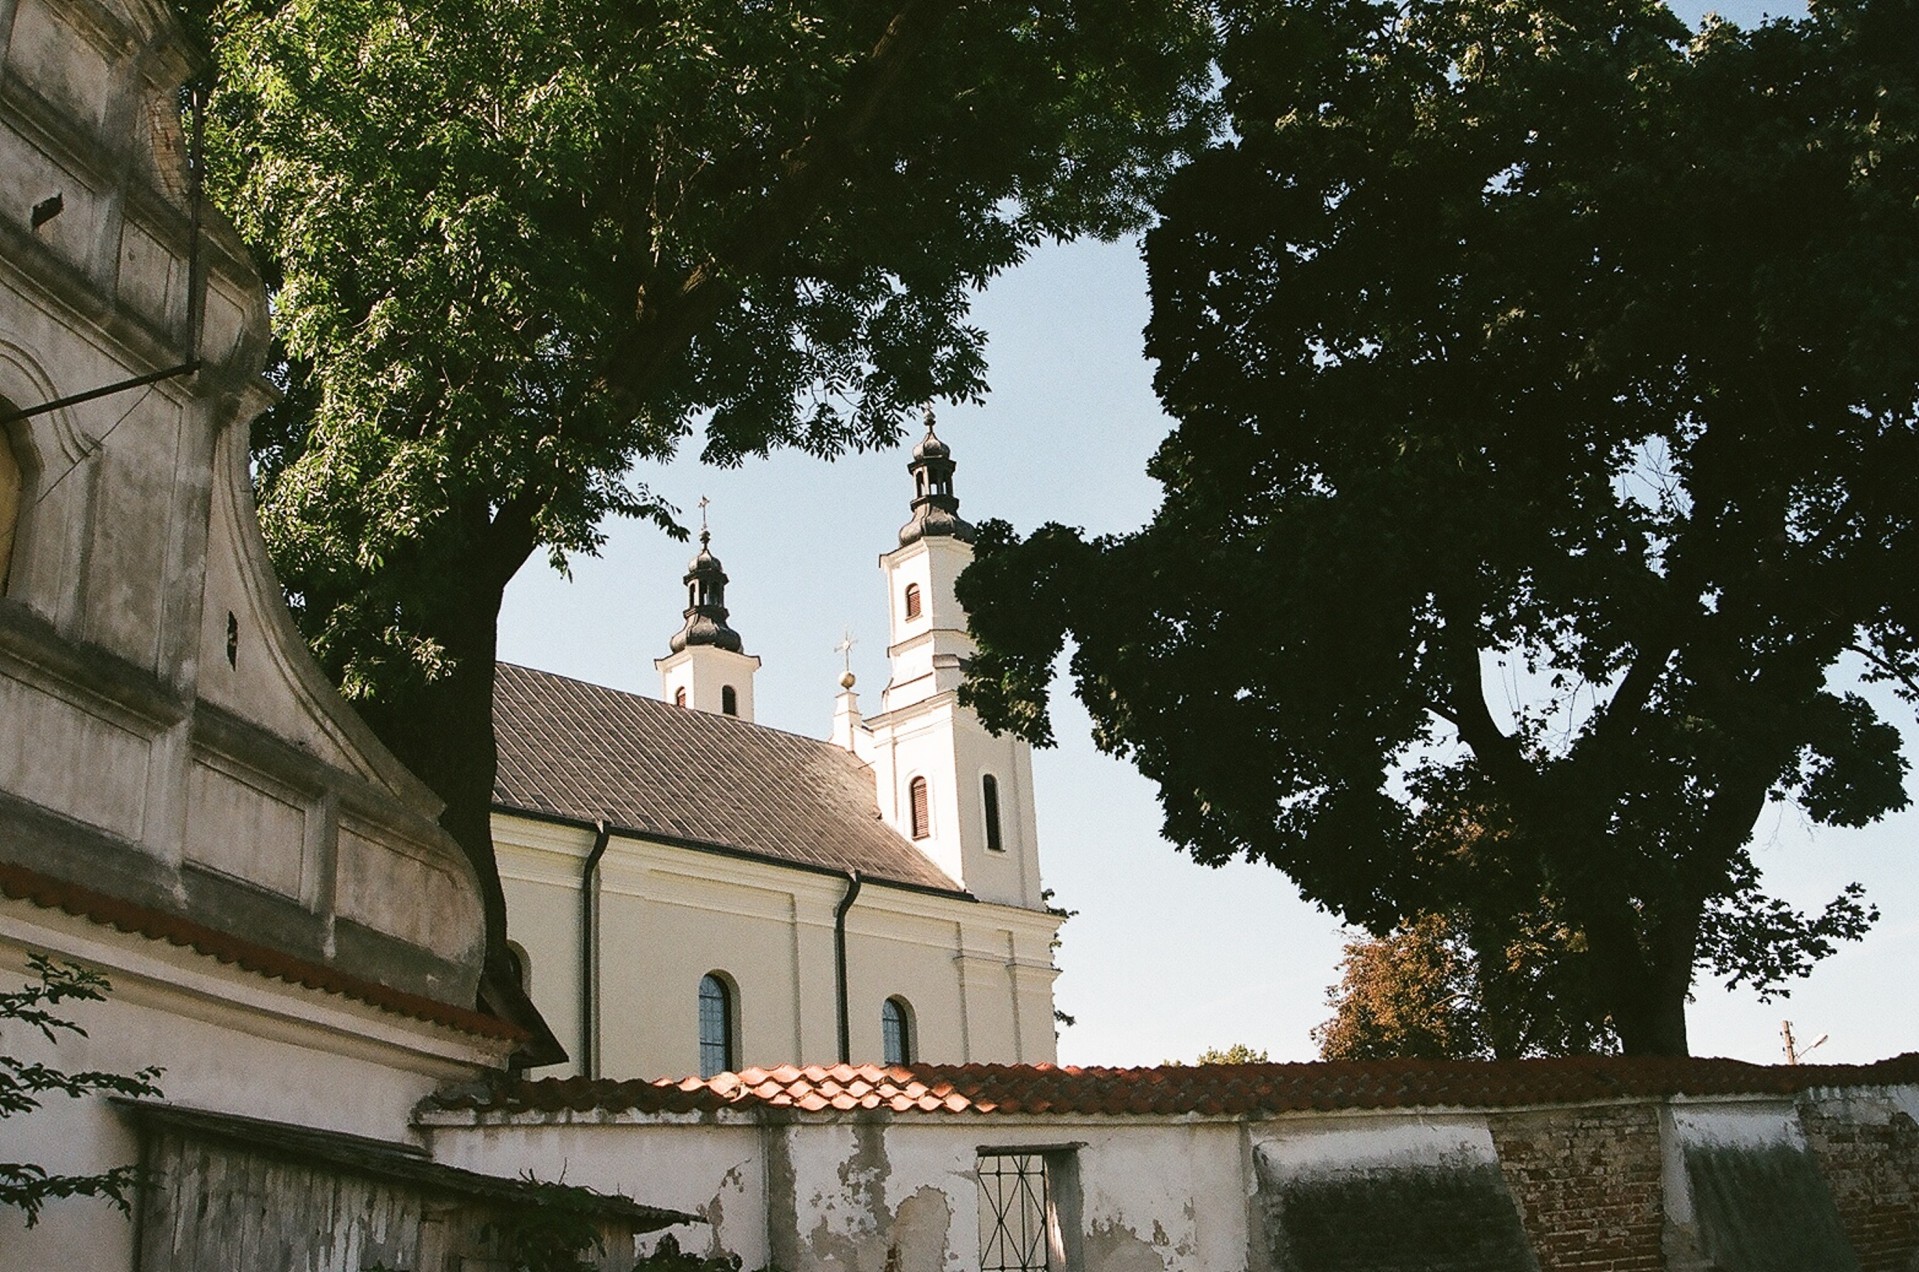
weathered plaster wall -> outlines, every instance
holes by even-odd
[[[170,9],[147,0],[11,0],[0,8],[0,402],[21,410],[198,362],[198,369],[1,424],[20,490],[0,501],[13,540],[0,609],[0,860],[100,888],[398,988],[469,1006],[477,984],[482,937],[477,885],[461,853],[436,826],[437,801],[384,750],[324,680],[291,624],[253,519],[245,423],[269,398],[258,376],[267,341],[265,293],[235,234],[211,210],[193,227],[176,89],[189,69]]]
[[[477,884],[457,848],[436,826],[437,805],[329,688],[293,629],[258,535],[246,466],[246,423],[268,399],[258,374],[267,343],[265,294],[234,233],[210,210],[197,233],[190,214],[177,92],[190,67],[171,7],[156,0],[0,0],[0,416],[150,376],[152,382],[0,423],[19,487],[0,499],[12,548],[0,581],[0,864],[46,906],[0,899],[0,982],[23,984],[32,951],[102,969],[114,983],[110,1002],[72,1011],[88,1032],[54,1046],[13,1022],[0,1046],[28,1061],[125,1073],[157,1064],[165,1097],[188,1106],[387,1139],[407,1135],[410,1108],[433,1088],[502,1068],[511,1042],[428,1024],[472,1008],[483,946]],[[137,1144],[118,1111],[102,1098],[52,1099],[42,1109],[6,1119],[3,1158],[83,1175],[133,1163]],[[57,1201],[33,1230],[11,1209],[0,1211],[0,1268],[133,1267],[132,1227],[99,1201]],[[277,969],[315,963],[297,976],[346,988],[371,982],[436,1000],[414,1014],[398,1015],[204,956],[162,934]]]
[[[12,901],[0,901],[0,982],[12,987],[26,982],[28,952],[48,953],[104,971],[114,987],[107,1003],[74,1005],[66,1014],[86,1030],[85,1036],[64,1035],[55,1047],[30,1030],[11,1024],[0,1037],[0,1048],[26,1062],[127,1073],[155,1064],[166,1070],[157,1081],[165,1098],[178,1104],[392,1140],[406,1137],[411,1108],[437,1086],[469,1078],[496,1061],[497,1050],[453,1031],[421,1025],[339,997],[261,978],[199,954]],[[37,1163],[56,1173],[91,1173],[137,1161],[138,1143],[123,1115],[102,1099],[67,1100],[53,1095],[40,1111],[6,1119],[3,1158]],[[25,1228],[17,1211],[0,1209],[0,1269],[130,1268],[134,1229],[101,1201],[71,1199],[54,1203],[35,1228]]]
[[[781,1108],[696,1115],[537,1113],[480,1116],[444,1111],[421,1114],[438,1157],[482,1170],[513,1162],[708,1215],[714,1228],[681,1239],[739,1252],[751,1268],[770,1259],[787,1272],[959,1272],[979,1265],[981,1208],[975,1169],[982,1151],[1025,1151],[1044,1157],[1054,1186],[1065,1267],[1088,1272],[1253,1272],[1404,1269],[1410,1272],[1554,1269],[1908,1269],[1919,1252],[1912,1234],[1913,1138],[1907,1117],[1919,1089],[1879,1088],[1803,1099],[1628,1100],[1523,1109],[1329,1112],[1264,1118],[804,1112]]]

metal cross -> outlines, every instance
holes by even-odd
[[[702,524],[702,535],[708,533],[708,522],[707,511],[710,501],[706,496],[702,495],[698,502],[698,506],[701,512]]]
[[[848,627],[844,633],[842,640],[834,646],[835,651],[842,653],[843,657],[844,670],[850,672],[850,654],[853,647],[857,642]]]

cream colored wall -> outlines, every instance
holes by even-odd
[[[723,715],[723,689],[730,686],[736,690],[736,717],[751,722],[754,718],[754,676],[762,661],[757,656],[738,653],[716,647],[695,645],[654,661],[662,682],[661,701],[675,703],[676,690],[687,690],[687,707]]]
[[[698,1072],[697,990],[702,976],[719,971],[737,987],[740,1061],[745,1067],[837,1062],[838,1048],[833,915],[847,884],[838,876],[614,836],[600,865],[599,1033],[602,1077],[683,1076]],[[908,1000],[916,1028],[917,1058],[932,1062],[1051,1062],[1056,1056],[1052,1014],[1050,941],[1059,921],[1047,913],[871,884],[864,886],[847,918],[849,1028],[854,1062],[881,1059],[881,1004],[895,994]],[[574,1057],[568,1066],[546,1071],[578,1073],[579,878],[594,836],[590,830],[497,813],[493,829],[508,903],[508,936],[527,950],[533,970],[532,997]]]

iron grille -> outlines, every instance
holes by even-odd
[[[981,1272],[1046,1272],[1050,1267],[1048,1229],[1048,1186],[1043,1157],[1036,1154],[982,1154],[975,1165],[980,1189],[980,1226]]]

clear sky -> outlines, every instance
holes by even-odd
[[[1280,1059],[1309,1059],[1344,937],[1338,920],[1302,901],[1288,880],[1272,868],[1240,863],[1216,870],[1197,866],[1162,841],[1153,789],[1127,765],[1100,755],[1089,741],[1085,717],[1060,683],[1054,719],[1059,748],[1035,755],[1043,875],[1061,903],[1080,912],[1064,929],[1056,1002],[1079,1021],[1061,1034],[1062,1062],[1144,1065],[1242,1041]],[[981,296],[974,316],[989,334],[992,393],[983,407],[941,409],[940,433],[954,448],[963,516],[1006,518],[1024,533],[1048,520],[1119,533],[1148,519],[1158,495],[1143,466],[1169,425],[1153,396],[1139,338],[1148,310],[1136,245],[1084,243],[1044,249]],[[875,559],[894,542],[910,496],[904,448],[825,463],[786,453],[730,471],[703,467],[691,456],[635,474],[693,517],[700,496],[710,497],[714,549],[727,567],[732,623],[764,665],[755,684],[759,722],[823,738],[830,722],[844,629],[856,636],[852,664],[868,711],[885,681],[885,604]],[[1814,908],[1856,878],[1884,912],[1871,936],[1828,960],[1783,1003],[1700,983],[1690,1017],[1694,1053],[1776,1061],[1781,1019],[1793,1019],[1802,1044],[1830,1033],[1817,1058],[1861,1062],[1919,1047],[1919,1018],[1907,980],[1919,965],[1919,875],[1912,853],[1919,813],[1907,813],[1860,832],[1814,828],[1784,805],[1764,818],[1754,851],[1774,892]],[[510,587],[501,623],[502,658],[642,693],[659,693],[653,664],[680,623],[681,577],[690,549],[643,525],[616,523],[602,557],[575,561],[570,583],[536,561]],[[1904,713],[1910,756],[1919,757],[1919,732]],[[1720,6],[1744,22],[1758,6]]]

